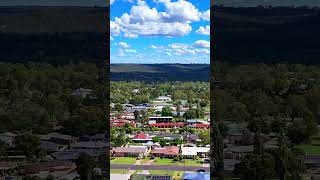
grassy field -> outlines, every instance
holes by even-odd
[[[185,166],[183,165],[190,166],[202,166],[202,163],[201,162],[203,161],[199,160],[187,159],[186,158],[184,163],[179,163],[180,166]]]
[[[307,144],[305,144],[297,146],[299,147],[305,151],[306,155],[320,155],[320,146],[315,146]]]
[[[157,165],[178,165],[179,163],[178,162],[173,160],[173,159],[164,158],[160,159],[162,158],[158,158],[155,160],[157,161],[152,164]]]
[[[185,159],[185,162],[181,162],[175,161],[172,159],[165,158],[161,159],[162,158],[157,158],[156,162],[152,163],[155,165],[166,165],[171,166],[169,165],[180,166],[202,166],[201,160]]]
[[[117,174],[124,174],[128,173],[128,170],[112,169],[110,169],[110,173]]]
[[[181,171],[174,171],[158,170],[153,170],[149,171],[151,175],[166,175],[173,176],[175,178],[181,178],[183,174],[183,172]]]
[[[132,157],[118,157],[110,161],[111,164],[134,164],[136,162],[136,158]]]

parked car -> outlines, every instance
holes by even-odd
[[[199,169],[199,170],[196,171],[198,172],[205,172],[207,171],[203,169]]]

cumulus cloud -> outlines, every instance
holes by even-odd
[[[201,17],[201,12],[191,3],[187,1],[183,0],[179,0],[175,2],[168,1],[164,1],[165,6],[166,10],[165,12],[161,12],[160,14],[164,20],[165,19],[166,21],[181,22],[188,22],[188,23],[192,22],[199,21]]]
[[[209,54],[210,52],[208,48],[209,46],[210,48],[210,42],[208,47],[208,44],[203,40],[199,40],[192,44],[177,43],[169,44],[167,49],[165,49],[165,54],[170,55],[168,54],[181,55],[190,55],[205,54]]]
[[[129,48],[130,47],[127,43],[123,42],[119,42],[118,45],[123,48]]]
[[[210,35],[210,27],[211,26],[207,25],[204,27],[205,26],[200,26],[198,30],[196,30],[196,33],[203,35]]]
[[[210,48],[210,42],[205,40],[199,40],[193,43],[194,48],[195,47],[204,48]]]
[[[113,35],[119,35],[121,33],[121,29],[119,25],[113,21],[110,21],[110,34]]]
[[[176,36],[185,36],[189,34],[192,30],[191,23],[199,21],[202,19],[206,19],[207,12],[202,13],[191,3],[185,0],[180,0],[173,2],[170,0],[157,0],[156,2],[164,4],[165,9],[163,12],[159,12],[156,8],[151,8],[147,5],[145,1],[138,0],[136,5],[131,7],[130,12],[122,14],[120,17],[116,17],[110,24],[112,34],[117,34],[123,33],[123,36],[129,38],[136,38],[139,36],[167,36],[171,37]]]
[[[202,13],[201,18],[206,21],[210,21],[210,9],[208,9],[208,10]]]

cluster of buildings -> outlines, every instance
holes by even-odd
[[[83,152],[92,156],[96,161],[100,161],[102,156],[105,158],[109,146],[106,140],[106,134],[98,134],[91,136],[87,135],[87,136],[76,137],[54,132],[42,135],[37,135],[40,140],[40,148],[46,152],[46,157],[39,162],[31,163],[26,161],[26,156],[19,150],[15,148],[15,139],[19,134],[19,132],[8,132],[0,134],[0,140],[5,143],[8,147],[7,155],[0,157],[0,176],[7,176],[15,174],[19,170],[21,176],[37,176],[41,178],[45,178],[49,176],[59,179],[79,179],[80,177],[76,170],[76,165],[75,163],[79,156]],[[102,173],[101,169],[96,171]]]
[[[197,157],[205,158],[207,157],[210,150],[210,146],[208,145],[204,147],[199,147],[194,145],[188,144],[183,144],[185,145],[171,146],[165,146],[163,147],[155,145],[153,146],[133,146],[117,147],[111,148],[111,156],[116,157],[142,157],[140,158],[149,157],[157,157],[170,158],[174,158],[180,155],[181,155],[182,158],[189,159],[194,159]]]

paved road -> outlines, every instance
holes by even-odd
[[[109,164],[111,165],[111,169],[120,169],[137,170],[164,170],[181,171],[196,171],[200,169],[203,169],[207,171],[208,173],[210,170],[210,168],[209,167],[205,167],[189,166],[176,166],[158,165],[135,165],[117,164]]]

